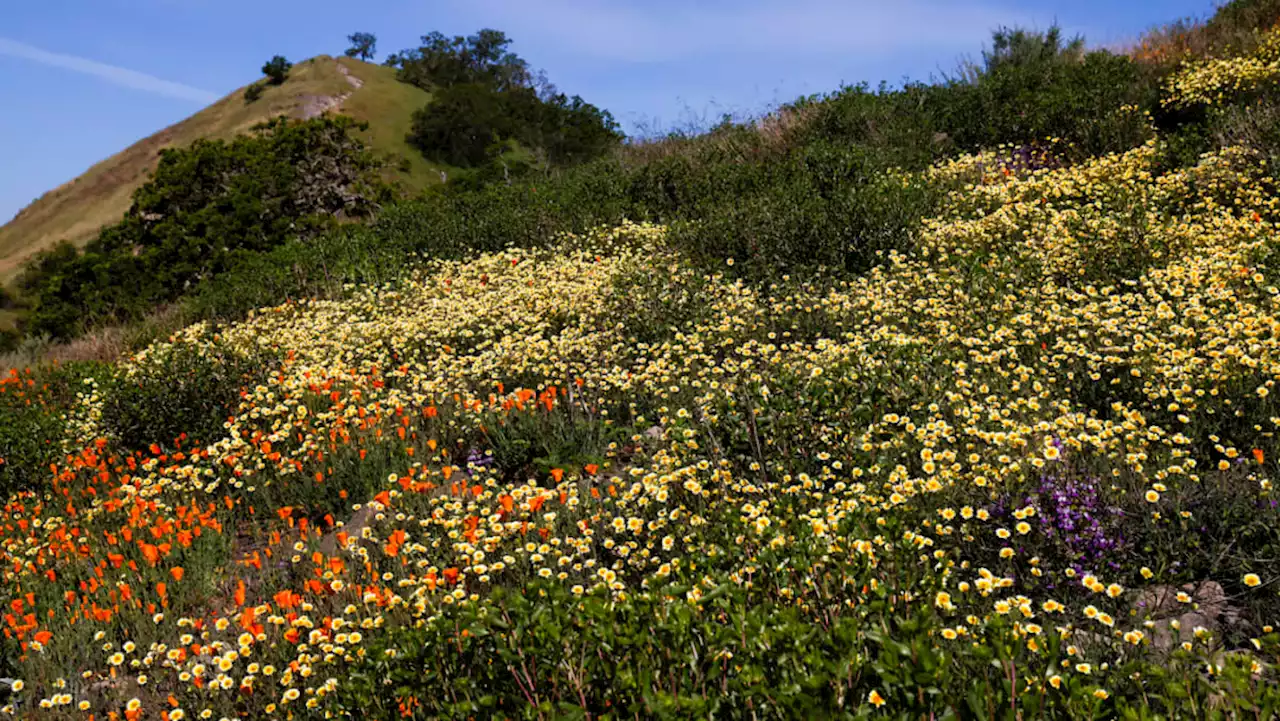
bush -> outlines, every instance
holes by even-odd
[[[612,116],[576,96],[570,99],[561,94],[545,100],[539,98],[531,88],[516,88],[499,91],[484,83],[461,83],[437,88],[430,104],[413,113],[413,126],[406,140],[431,160],[468,169],[491,164],[511,144],[520,144],[544,156],[548,165],[564,166],[585,162],[600,156],[617,144],[622,136]]]
[[[388,717],[443,718],[529,714],[569,718],[866,718],[880,705],[903,718],[992,718],[1002,709],[1017,709],[1028,717],[1058,719],[1133,717],[1154,712],[1170,718],[1197,718],[1205,706],[1225,710],[1230,718],[1279,701],[1274,686],[1249,682],[1249,663],[1223,657],[1217,676],[1202,674],[1207,655],[1179,651],[1162,664],[1126,654],[1085,678],[1046,661],[1069,645],[1053,632],[1041,643],[1025,644],[1012,623],[996,618],[968,648],[948,654],[932,635],[945,622],[928,603],[904,604],[884,587],[858,602],[846,602],[846,591],[831,588],[830,601],[818,607],[789,604],[767,578],[744,586],[705,574],[701,582],[674,583],[620,599],[573,595],[559,583],[536,582],[516,590],[493,588],[481,601],[451,607],[418,628],[401,627],[384,636],[346,676],[338,693],[327,696],[334,712],[361,710]],[[838,577],[847,561],[836,561],[825,571]],[[1063,673],[1051,691],[1044,681],[1057,672]],[[932,590],[912,586],[919,598],[932,597]],[[1271,634],[1264,647],[1274,650],[1276,637]]]
[[[390,189],[378,177],[379,163],[353,134],[363,127],[346,117],[326,117],[300,122],[280,117],[258,127],[256,135],[239,137],[232,141],[200,140],[188,148],[165,150],[151,180],[135,191],[131,208],[123,221],[104,230],[82,253],[66,243],[35,256],[19,279],[19,286],[33,305],[27,324],[32,332],[62,338],[74,336],[96,324],[137,320],[161,303],[178,298],[200,281],[225,271],[234,256],[243,251],[264,252],[292,238],[308,238],[335,224],[336,219],[367,216],[389,197]]]
[[[888,164],[917,170],[958,150],[971,151],[1007,144],[1026,144],[1056,137],[1075,147],[1076,158],[1124,150],[1140,144],[1150,135],[1143,110],[1155,110],[1159,96],[1159,80],[1128,57],[1103,51],[1084,52],[1080,40],[1065,41],[1057,27],[1043,33],[1005,29],[997,32],[982,64],[966,66],[959,76],[934,84],[911,83],[896,91],[883,86],[876,92],[863,85],[846,88],[817,104],[811,126],[805,131],[809,137],[856,142]]]
[[[929,214],[940,195],[923,180],[875,171],[875,163],[857,148],[818,143],[799,152],[786,176],[761,182],[758,190],[743,188],[731,201],[709,200],[673,225],[672,242],[702,266],[723,268],[726,260],[733,259],[735,272],[757,280],[775,280],[781,275],[803,269],[823,269],[858,273],[880,262],[883,251],[909,249],[922,219]]]
[[[7,498],[17,491],[41,491],[50,479],[49,465],[61,460],[64,454],[61,442],[65,435],[64,413],[77,402],[77,395],[85,389],[84,378],[107,375],[107,367],[94,363],[74,363],[33,369],[13,369],[0,378],[0,494]]]
[[[954,84],[942,92],[953,94],[943,112],[948,114],[947,128],[962,148],[975,149],[1006,143],[1022,144],[1054,137],[1065,141],[1075,149],[1078,158],[1126,150],[1144,142],[1150,134],[1141,111],[1156,107],[1159,86],[1128,57],[1104,51],[1083,52],[1080,38],[1064,44],[1056,27],[1043,34],[1014,30],[997,31],[991,52],[970,81]]]
[[[276,55],[262,66],[262,73],[267,76],[269,82],[274,85],[280,85],[284,83],[292,66],[293,65],[282,56]]]
[[[249,104],[254,102],[261,98],[264,92],[264,84],[255,82],[249,85],[244,92],[244,98],[246,103]]]
[[[451,165],[466,167],[477,167],[490,159],[493,146],[502,139],[513,135],[516,129],[512,118],[507,114],[503,96],[485,85],[473,83],[446,86],[436,91],[430,103],[413,114],[411,131],[407,137],[409,144],[419,149],[426,158]]]
[[[241,355],[205,338],[158,346],[150,350],[144,361],[126,367],[104,387],[101,424],[106,433],[128,451],[144,450],[154,444],[166,449],[182,446],[187,447],[220,438],[225,434],[223,426],[236,409],[242,389],[254,386],[270,372],[275,362],[267,355]]]

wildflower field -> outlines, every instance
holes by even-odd
[[[1273,718],[1280,704],[1280,511],[1276,497],[1280,304],[1274,269],[1280,208],[1269,167],[1246,148],[1223,147],[1184,165],[1169,163],[1165,138],[1126,151],[1067,163],[1049,140],[1031,161],[1003,148],[885,177],[942,198],[905,250],[885,250],[863,275],[813,273],[748,284],[725,258],[717,269],[691,263],[663,225],[630,223],[456,260],[421,259],[398,281],[258,310],[239,323],[193,325],[119,363],[12,372],[0,385],[9,454],[0,470],[12,488],[0,529],[7,714],[37,719],[332,718]],[[1248,83],[1219,83],[1204,63],[1169,81],[1170,104],[1203,102]]]

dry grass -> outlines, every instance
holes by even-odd
[[[713,130],[704,133],[684,132],[673,132],[664,137],[635,140],[624,145],[620,151],[623,162],[632,165],[644,165],[670,156],[687,155],[692,151],[709,150],[723,155],[760,157],[761,152],[770,155],[783,153],[793,145],[798,132],[804,129],[813,116],[812,106],[796,107],[786,106],[745,123],[755,132],[745,133],[736,130]]]
[[[99,329],[66,343],[52,343],[37,341],[24,343],[19,349],[0,355],[0,374],[11,369],[21,369],[55,363],[63,363],[77,361],[97,361],[110,362],[119,358],[127,351],[126,332],[122,327],[115,326]]]
[[[1137,60],[1156,67],[1170,67],[1185,60],[1236,55],[1249,52],[1257,46],[1261,32],[1280,24],[1280,0],[1237,0],[1223,5],[1211,16],[1206,18],[1185,18],[1147,31],[1137,41],[1117,50],[1127,53]]]
[[[384,155],[410,156],[410,150],[404,141],[412,112],[426,104],[431,96],[423,91],[395,80],[395,70],[347,58],[320,56],[296,65],[282,86],[268,86],[260,99],[247,105],[242,87],[191,117],[146,138],[94,166],[79,177],[45,194],[22,210],[11,222],[0,228],[0,283],[13,280],[25,258],[64,239],[81,246],[94,237],[102,226],[116,222],[128,211],[133,191],[145,182],[165,147],[188,145],[199,138],[230,138],[271,117],[282,114],[297,116],[308,99],[351,93],[340,112],[371,123],[366,139],[374,150]],[[417,191],[440,179],[437,171],[414,154],[408,173],[397,174],[409,190]],[[339,62],[364,83],[355,90],[338,70]]]
[[[19,369],[57,363],[85,361],[114,362],[157,339],[167,336],[187,325],[191,320],[183,315],[179,306],[169,306],[158,310],[138,323],[100,327],[70,341],[55,342],[45,339],[29,338],[15,351],[0,354],[0,375],[12,368]]]
[[[20,314],[16,310],[4,308],[0,308],[0,332],[15,328]]]

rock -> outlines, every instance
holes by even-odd
[[[1203,629],[1217,636],[1223,626],[1238,623],[1240,619],[1239,610],[1228,603],[1227,597],[1221,585],[1213,580],[1176,587],[1165,585],[1153,586],[1143,590],[1134,602],[1139,614],[1156,623],[1150,630],[1152,649],[1159,653],[1168,653],[1178,644],[1195,640],[1196,629]],[[1190,597],[1190,602],[1178,601],[1180,591]]]
[[[369,525],[375,512],[370,504],[366,504],[353,514],[351,518],[343,527],[331,530],[321,541],[319,550],[327,556],[334,556],[339,549],[337,535],[339,531],[343,531],[351,537],[359,540],[363,529]]]

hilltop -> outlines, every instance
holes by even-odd
[[[186,146],[198,139],[231,139],[268,119],[282,114],[297,118],[313,117],[323,112],[339,112],[370,124],[360,136],[375,153],[391,158],[388,174],[414,192],[440,181],[439,170],[404,142],[414,112],[430,101],[431,93],[397,80],[395,69],[350,58],[321,55],[295,65],[283,85],[266,87],[258,101],[246,103],[243,86],[186,119],[149,136],[89,168],[85,173],[39,197],[0,229],[0,283],[14,278],[26,258],[63,240],[83,247],[102,227],[119,221],[129,208],[133,192],[144,183],[157,164],[162,148]]]

